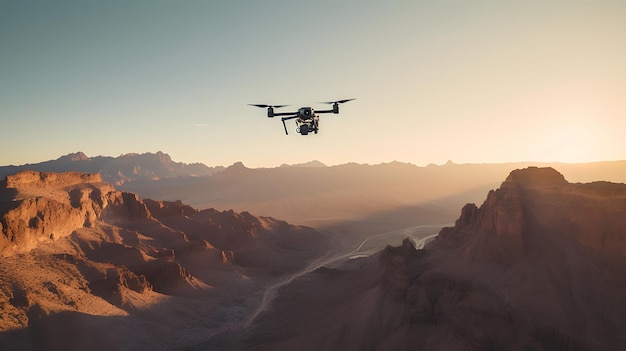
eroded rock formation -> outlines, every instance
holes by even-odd
[[[241,318],[267,280],[302,268],[308,261],[321,255],[326,245],[324,238],[310,228],[294,226],[278,220],[230,211],[197,210],[179,202],[142,200],[136,194],[119,191],[96,175],[77,173],[45,173],[25,171],[7,177],[0,186],[0,345],[16,345],[14,349],[80,349],[81,342],[67,328],[79,326],[82,334],[106,336],[98,331],[103,327],[118,335],[89,346],[107,345],[108,349],[159,348],[166,344],[175,349],[200,341],[223,323],[232,323]],[[184,330],[192,324],[198,331],[190,334]]]
[[[584,184],[570,184],[552,168],[529,168],[512,172],[499,189],[490,192],[480,209],[471,203],[464,207],[454,227],[443,229],[435,241],[422,252],[410,249],[405,242],[401,248],[388,248],[381,255],[383,286],[389,297],[402,302],[410,312],[405,323],[412,332],[406,335],[411,342],[454,349],[557,349],[583,350],[622,349],[626,344],[623,332],[626,327],[626,287],[620,281],[626,262],[626,185],[603,182]],[[456,335],[453,341],[442,338],[444,334]],[[431,333],[424,338],[423,329],[431,329]]]
[[[0,184],[0,194],[2,200],[0,206],[0,226],[3,235],[0,236],[0,255],[5,256],[20,252],[26,252],[37,246],[37,242],[55,240],[67,236],[77,229],[83,227],[90,227],[101,215],[104,209],[119,202],[118,198],[126,195],[115,191],[112,185],[102,182],[100,176],[96,174],[85,174],[73,172],[60,174],[24,171],[16,174],[7,176]]]

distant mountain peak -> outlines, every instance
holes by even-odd
[[[82,152],[79,151],[79,152],[67,154],[67,155],[62,156],[57,160],[62,161],[68,161],[72,162],[79,161],[85,161],[90,159],[87,155]]]
[[[227,169],[249,169],[240,161],[232,164],[231,166],[227,167]]]
[[[236,175],[247,174],[249,170],[251,169],[247,167],[241,162],[236,162],[222,171],[223,172],[228,175]]]
[[[156,156],[162,163],[169,163],[173,162],[170,155],[166,153],[160,152],[162,151],[157,151]]]
[[[279,167],[301,167],[310,168],[323,167],[327,167],[327,165],[317,160],[313,160],[308,162],[296,164],[289,165],[291,164],[283,164]]]
[[[151,153],[149,152],[141,154],[137,153],[129,153],[120,155],[120,158],[138,158],[136,157],[147,159],[156,159],[160,162],[166,164],[164,163],[169,163],[173,162],[169,154],[165,153],[161,151],[157,151],[156,153]]]

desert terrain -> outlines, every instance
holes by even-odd
[[[312,260],[328,252],[329,239],[309,227],[294,226],[279,220],[230,211],[197,210],[178,202],[143,200],[134,194],[116,191],[112,185],[102,182],[100,176],[80,173],[46,173],[24,171],[7,177],[1,185],[2,205],[0,248],[1,259],[0,302],[0,346],[16,350],[132,350],[136,349],[167,350],[178,349],[207,339],[212,335],[241,322],[257,305],[265,286],[292,272],[300,270]]]
[[[0,351],[310,351],[377,351],[398,350],[471,351],[626,350],[626,0],[472,1],[150,1],[0,0],[0,231]]]
[[[147,349],[152,350],[283,350],[492,349],[609,349],[626,346],[624,334],[626,305],[619,272],[626,266],[625,184],[618,182],[573,182],[553,168],[525,167],[502,177],[498,186],[488,185],[506,165],[453,165],[421,167],[405,164],[325,166],[315,163],[267,169],[248,169],[240,163],[206,176],[172,175],[163,178],[125,175],[124,182],[106,183],[100,173],[24,171],[8,175],[0,185],[0,270],[0,345],[19,350]],[[581,179],[624,166],[620,163],[570,165],[569,172]],[[141,174],[157,174],[151,169],[172,161],[168,157],[147,155],[156,164],[144,163]],[[152,200],[122,188],[130,184],[147,193],[158,191],[165,199]],[[170,198],[178,191],[189,200],[205,201],[205,207],[192,207],[186,202]],[[82,157],[63,157],[66,166],[89,161]],[[292,220],[267,216],[264,212],[284,214]],[[209,203],[236,209],[210,208]],[[240,210],[247,205],[255,211]]]
[[[320,350],[519,350],[619,350],[626,347],[626,287],[622,275],[626,262],[626,218],[626,185],[603,182],[572,184],[552,168],[531,168],[512,172],[497,190],[491,191],[481,206],[469,204],[464,207],[454,226],[442,229],[437,237],[417,251],[414,242],[406,238],[400,246],[389,246],[382,251],[367,257],[348,259],[343,264],[323,267],[295,281],[284,289],[269,312],[261,317],[248,336],[234,339],[231,350]],[[206,350],[215,348],[206,344]]]

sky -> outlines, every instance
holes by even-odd
[[[519,1],[324,0],[312,1],[285,0],[247,1],[240,0],[172,1],[150,0],[0,1],[0,165],[37,163],[80,151],[90,156],[118,156],[125,153],[166,152],[177,162],[201,162],[213,167],[241,162],[250,167],[267,167],[318,160],[328,165],[352,162],[372,164],[399,161],[418,165],[454,163],[553,162],[587,162],[626,159],[626,1],[589,0]],[[287,122],[290,134],[286,136],[279,118],[268,119],[265,111],[247,104],[288,104],[284,111],[305,106],[326,110],[323,101],[357,98],[340,106],[340,115],[322,114],[319,135],[296,135],[294,121]]]

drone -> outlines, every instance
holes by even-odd
[[[315,110],[310,107],[301,107],[295,112],[281,112],[275,113],[274,109],[285,107],[290,105],[277,105],[255,104],[248,104],[251,106],[255,106],[261,108],[267,108],[267,117],[272,118],[276,116],[282,116],[281,120],[283,124],[286,135],[288,135],[288,133],[285,121],[293,119],[296,119],[296,132],[302,135],[307,135],[311,132],[317,134],[319,130],[319,114],[328,113],[339,114],[339,104],[354,100],[354,99],[347,99],[329,102],[323,102],[323,103],[332,105],[332,109],[324,110]]]

